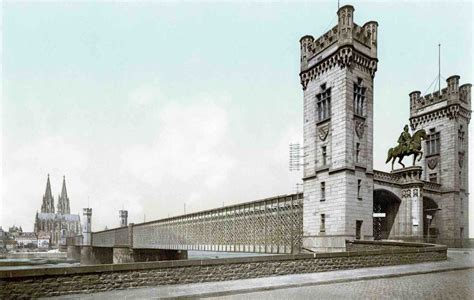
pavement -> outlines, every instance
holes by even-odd
[[[434,299],[446,298],[459,299],[474,299],[474,249],[448,249],[448,261],[370,268],[303,274],[296,274],[261,278],[213,282],[150,287],[102,292],[91,294],[80,294],[57,297],[60,299],[134,299],[167,298],[220,298],[243,299],[306,299],[312,299],[323,298],[328,299],[347,298],[351,299],[364,298],[382,299],[389,295],[391,299],[409,299],[422,295],[421,299],[429,298]],[[432,294],[434,290],[438,292],[429,297],[424,297]],[[416,289],[418,294],[412,292]]]

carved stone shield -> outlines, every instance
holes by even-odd
[[[429,169],[433,169],[437,166],[438,162],[438,158],[436,157],[432,158],[427,159],[427,164],[429,168]]]
[[[329,131],[329,126],[328,124],[323,126],[318,127],[318,134],[319,138],[321,141],[325,141],[328,135]]]
[[[464,153],[459,153],[459,167],[462,168],[463,166],[464,157]]]
[[[359,138],[362,138],[364,133],[365,121],[363,120],[355,120],[355,129],[356,133]]]

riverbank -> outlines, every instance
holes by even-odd
[[[44,259],[48,258],[52,259],[53,258],[61,258],[66,259],[67,257],[67,253],[65,252],[9,252],[11,253],[0,254],[0,260],[3,259],[25,259],[44,258]]]

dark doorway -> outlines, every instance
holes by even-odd
[[[375,189],[374,192],[374,196],[373,211],[374,215],[373,220],[373,231],[374,239],[379,240],[384,239],[388,239],[398,212],[401,201],[396,195],[391,192],[387,190],[381,189]]]
[[[438,206],[434,200],[428,197],[423,197],[423,231],[424,237],[427,242],[435,242],[438,235],[438,229],[436,225],[436,213],[439,209]]]

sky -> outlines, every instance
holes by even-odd
[[[35,213],[40,210],[48,173],[56,201],[65,174],[72,212],[82,214],[82,207],[93,207],[93,230],[116,227],[119,223],[118,210],[129,210],[129,222],[135,223],[207,209],[295,192],[302,176],[301,172],[290,172],[288,166],[288,144],[302,141],[303,98],[299,77],[299,38],[307,34],[318,37],[336,24],[337,1],[274,2],[270,1],[224,1],[219,2],[175,1],[160,2],[80,1],[42,2],[2,1],[1,54],[2,71],[1,132],[1,177],[0,226],[21,225],[25,231],[32,231]],[[441,78],[456,74],[461,76],[460,83],[472,83],[473,6],[471,2],[442,1],[341,1],[341,5],[352,4],[355,8],[355,22],[360,25],[372,19],[379,23],[378,66],[374,84],[374,169],[389,171],[389,166],[384,164],[387,149],[393,146],[409,116],[409,92],[419,90],[424,94],[433,92],[433,82],[438,72],[438,43],[441,43]],[[474,217],[470,218],[470,236],[474,236]],[[470,197],[470,215],[474,216],[474,202]],[[472,191],[474,178],[471,166],[470,185]],[[474,166],[471,154],[469,165]]]

